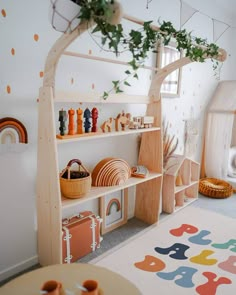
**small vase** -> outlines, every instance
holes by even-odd
[[[182,178],[180,174],[178,174],[176,178],[176,180],[175,185],[178,186],[182,186],[183,184]]]
[[[62,295],[63,293],[62,284],[60,282],[52,280],[48,281],[46,281],[43,285],[41,289],[41,294],[56,295]]]
[[[99,295],[98,282],[94,280],[87,280],[83,282],[83,287],[84,287],[88,290],[86,291],[81,291],[81,295]]]
[[[60,32],[67,33],[72,31],[79,25],[80,21],[80,19],[78,18],[80,11],[81,8],[82,7],[70,0],[56,0],[58,1],[53,0],[55,1],[50,1],[49,15],[49,19],[51,24],[54,29]]]

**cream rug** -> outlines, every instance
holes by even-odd
[[[90,263],[105,267],[124,276],[135,284],[140,290],[142,294],[154,295],[158,294],[162,295],[166,294],[183,295],[197,294],[204,295],[232,295],[236,294],[236,220],[202,209],[189,206],[165,219],[156,226],[152,226],[144,233],[130,240],[123,246],[109,251],[107,255],[97,258]]]

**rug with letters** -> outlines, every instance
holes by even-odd
[[[156,226],[152,226],[144,233],[135,238],[133,238],[126,243],[91,262],[99,266],[105,267],[124,276],[135,284],[140,290],[142,294],[163,294],[188,295],[192,294],[209,295],[232,295],[236,294],[236,220],[207,210],[190,206],[187,207],[166,218]]]

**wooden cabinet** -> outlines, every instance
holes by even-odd
[[[54,264],[62,263],[62,227],[61,222],[64,210],[71,208],[75,208],[79,211],[80,205],[91,200],[95,200],[107,194],[136,185],[135,216],[148,224],[152,224],[158,222],[162,180],[162,146],[161,123],[161,101],[159,96],[152,88],[155,83],[151,83],[149,95],[127,95],[123,94],[111,95],[106,101],[102,99],[101,95],[95,93],[89,94],[58,92],[55,88],[55,78],[57,65],[60,58],[65,52],[65,48],[74,40],[87,29],[87,24],[85,28],[82,24],[79,29],[74,31],[70,34],[66,34],[62,35],[52,48],[48,56],[45,67],[44,76],[44,83],[39,94],[38,135],[38,154],[37,177],[37,209],[38,231],[38,251],[39,263],[43,266]],[[104,140],[111,137],[122,136],[128,136],[136,133],[142,133],[139,155],[137,160],[138,164],[146,166],[150,172],[149,176],[145,178],[136,178],[132,177],[125,183],[119,186],[105,187],[92,187],[91,191],[79,199],[66,199],[61,195],[59,177],[59,154],[58,149],[59,145],[72,145],[83,141],[90,143],[95,139],[101,138]],[[55,106],[57,102],[64,102],[68,103],[73,102],[81,103],[114,104],[124,103],[129,104],[147,104],[146,113],[147,116],[154,116],[154,123],[152,128],[135,130],[129,130],[120,132],[102,133],[89,136],[73,137],[61,140],[56,138],[58,127],[55,126],[56,119]],[[113,62],[102,58],[100,62]],[[75,57],[82,57],[75,54],[70,54]],[[152,76],[156,77],[156,73]]]
[[[169,160],[167,164],[166,170],[163,176],[162,201],[162,211],[168,213],[172,213],[188,205],[194,201],[198,199],[198,191],[199,179],[200,167],[199,163],[180,155],[173,155]]]

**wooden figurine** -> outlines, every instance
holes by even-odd
[[[66,128],[65,123],[67,119],[67,117],[66,110],[65,112],[62,108],[59,112],[59,114],[60,128],[59,126],[60,135],[63,136],[65,135],[65,132]]]
[[[119,127],[121,126],[122,131],[124,131],[126,126],[128,125],[130,121],[131,115],[132,114],[128,113],[125,114],[123,110],[122,114],[118,114],[117,118],[115,120],[115,130],[118,131],[119,131]]]
[[[84,112],[84,116],[85,120],[84,123],[85,133],[89,133],[90,132],[91,124],[90,120],[91,116],[91,113],[89,109],[87,107]]]
[[[77,134],[82,134],[83,132],[83,110],[79,108],[78,110],[77,108]]]
[[[98,112],[97,108],[93,108],[91,113],[92,115],[91,114],[92,120],[92,130],[90,131],[94,132],[97,132],[97,126]]]
[[[106,132],[106,128],[108,132],[111,132],[112,130],[112,126],[113,118],[111,117],[101,125],[101,128],[104,133]]]
[[[69,118],[68,131],[68,135],[72,135],[75,134],[74,118],[75,111],[71,108],[68,112]]]

